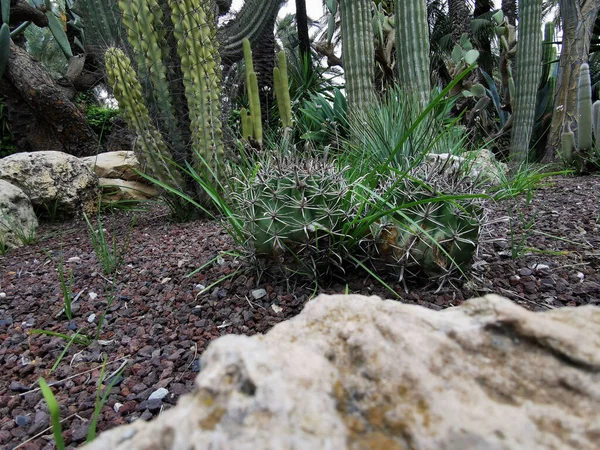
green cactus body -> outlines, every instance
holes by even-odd
[[[161,46],[165,41],[165,35],[162,25],[163,15],[158,0],[134,0],[130,1],[120,0],[119,6],[123,13],[123,22],[127,29],[129,41],[138,58],[138,71],[148,75],[152,88],[152,102],[156,107],[161,123],[166,129],[170,140],[175,148],[183,147],[182,135],[179,131],[175,112],[169,88],[169,82],[167,78],[166,57],[165,52]]]
[[[543,86],[547,81],[549,77],[550,71],[555,54],[554,43],[554,22],[546,22],[544,29],[544,37],[542,45],[542,74],[540,80],[540,85]]]
[[[215,22],[208,4],[200,0],[170,0],[172,11],[171,17],[174,25],[174,33],[178,43],[178,54],[180,58],[186,97],[188,102],[192,140],[192,145],[199,155],[212,169],[216,173],[224,155],[224,148],[220,116],[220,60],[216,43]],[[194,162],[193,166],[201,173],[206,173],[206,169],[195,151],[192,156]]]
[[[142,88],[132,67],[130,59],[119,49],[109,48],[105,55],[106,68],[109,82],[129,127],[136,133],[137,137],[135,146],[137,155],[142,166],[151,171],[152,175],[161,181],[168,182],[179,189],[183,189],[185,184],[180,174],[171,164],[172,157],[161,135],[153,125],[142,95]]]
[[[513,97],[513,126],[511,140],[511,148],[510,153],[513,164],[517,165],[527,161],[535,117],[536,97],[542,70],[541,64],[542,38],[540,26],[541,20],[542,5],[541,0],[519,0],[519,40],[517,45],[516,64],[515,96]]]
[[[427,19],[427,6],[425,0],[404,0],[396,2],[396,18],[395,22],[396,33],[397,60],[399,76],[399,85],[408,92],[417,92],[423,107],[428,104],[431,87],[430,81],[429,30]]]
[[[574,133],[570,129],[570,127],[566,127],[568,128],[562,133],[561,138],[562,152],[561,156],[564,162],[569,165],[573,164],[575,157],[575,137]]]
[[[371,233],[377,245],[378,255],[385,263],[398,267],[411,273],[423,272],[433,278],[446,276],[458,268],[466,272],[477,248],[481,222],[484,215],[480,201],[476,199],[469,200],[433,202],[400,209],[401,214],[386,218],[372,226]],[[411,171],[410,177],[405,178],[402,184],[394,190],[391,202],[396,206],[437,198],[441,193],[452,195],[470,193],[468,185],[460,173],[447,173],[448,167],[444,160],[432,163],[424,163]],[[380,188],[383,197],[390,186],[395,184],[395,180],[384,180]]]
[[[278,58],[279,65],[278,70],[279,86],[275,85],[277,100],[280,116],[282,121],[282,125],[284,128],[288,128],[292,126],[291,110],[291,101],[289,91],[289,82],[286,57],[284,51],[279,51]],[[275,68],[274,70],[274,77],[275,75]]]
[[[262,123],[260,99],[258,85],[258,81],[253,66],[252,54],[249,39],[243,39],[243,49],[245,68],[247,93],[249,102],[252,127],[252,138],[262,146]]]
[[[7,67],[9,58],[11,41],[9,25],[3,23],[0,27],[0,78],[2,77]]]
[[[374,82],[374,51],[373,30],[371,16],[371,0],[339,0],[342,25],[342,54],[344,65],[346,88],[349,109],[357,111],[364,110],[375,101]]]
[[[593,130],[595,147],[597,151],[600,150],[600,100],[596,100],[592,106]]]
[[[591,83],[589,67],[588,63],[583,63],[580,68],[577,92],[577,112],[578,116],[577,133],[577,143],[578,157],[586,158],[593,146],[592,133],[592,104]]]
[[[241,189],[235,198],[242,220],[248,223],[247,231],[251,243],[258,255],[282,263],[289,268],[297,265],[300,260],[312,260],[317,265],[327,264],[332,256],[332,238],[341,231],[347,217],[344,202],[350,191],[342,172],[329,163],[308,158],[303,160],[290,157],[279,159],[273,159],[261,165],[254,178],[245,181]]]

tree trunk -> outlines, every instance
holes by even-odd
[[[19,151],[58,150],[77,156],[90,156],[99,152],[99,138],[86,122],[84,114],[71,102],[68,90],[59,86],[43,68],[21,48],[11,43],[8,65],[4,78],[0,86],[0,94],[8,98],[9,117],[21,117],[11,128],[16,132],[15,142]],[[23,117],[28,117],[34,119],[26,122]]]
[[[308,67],[311,67],[310,41],[309,37],[308,20],[306,8],[306,0],[296,0],[296,18],[299,43],[299,54],[301,62],[308,61]]]
[[[481,36],[478,49],[480,51],[480,55],[478,59],[478,66],[487,73],[491,75],[493,71],[494,63],[494,58],[492,54],[491,43],[491,36]],[[475,2],[474,17],[477,18],[492,11],[493,5],[492,0],[476,0]]]
[[[260,38],[252,48],[253,65],[257,78],[261,108],[261,115],[263,123],[268,123],[274,93],[273,82],[273,69],[275,65],[275,42],[274,29],[275,17],[271,23],[263,32]]]
[[[581,4],[576,0],[561,0],[560,5],[560,15],[562,20],[563,42],[560,56],[554,103],[554,111],[547,144],[543,162],[549,163],[556,160],[557,150],[560,146],[562,133],[567,123],[577,124],[576,110],[577,88],[577,80],[581,64],[588,61],[590,43],[596,18],[600,9],[600,0],[585,0]]]
[[[448,6],[450,19],[452,26],[452,36],[455,44],[459,44],[462,35],[465,34],[470,37],[472,33],[471,24],[471,18],[469,13],[469,9],[465,0],[448,0]]]
[[[501,8],[503,12],[509,23],[514,26],[516,25],[517,13],[517,0],[502,0]]]

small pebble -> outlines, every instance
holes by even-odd
[[[531,269],[527,268],[523,268],[519,270],[519,275],[524,276],[528,276],[532,275],[533,271]]]
[[[75,321],[70,321],[67,328],[69,331],[73,331],[77,330],[77,325]]]
[[[87,319],[88,323],[93,323],[96,317],[96,313],[95,315],[94,313],[90,315]]]
[[[119,412],[119,409],[124,405],[118,402],[116,402],[113,406],[114,411],[117,413]]]
[[[90,300],[95,300],[98,296],[98,294],[94,292],[89,292],[89,294],[88,295]]]
[[[22,415],[17,415],[15,418],[15,423],[20,427],[24,427],[28,425],[29,425],[30,421],[29,417]]]
[[[67,262],[76,263],[77,263],[81,261],[81,258],[79,257],[72,257],[68,259]]]
[[[266,296],[267,294],[266,290],[264,289],[256,289],[251,292],[251,294],[255,300],[256,298],[257,300]]]
[[[192,372],[200,372],[201,368],[201,363],[199,359],[195,359],[192,364],[191,368]]]
[[[6,293],[2,292],[0,294],[0,298],[4,298],[6,297]]]
[[[27,392],[31,389],[29,387],[17,381],[12,381],[9,386],[10,391],[21,392]]]
[[[6,319],[0,319],[0,326],[11,326],[13,323],[12,317],[11,319],[10,317]]]
[[[195,287],[196,290],[201,291],[205,289],[206,287],[204,285],[200,284],[196,284]]]
[[[150,394],[148,400],[157,400],[155,399],[161,400],[170,392],[165,388],[160,388]]]
[[[535,264],[531,266],[532,269],[536,271],[540,271],[549,270],[550,268],[548,265],[544,264]]]
[[[271,307],[276,314],[280,314],[283,310],[282,308],[275,304],[272,304]]]

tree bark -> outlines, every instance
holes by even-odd
[[[577,123],[576,110],[577,88],[577,80],[581,64],[588,61],[590,43],[596,18],[600,9],[600,0],[585,0],[580,4],[578,0],[561,0],[560,5],[560,14],[562,21],[563,38],[554,101],[553,116],[543,162],[549,163],[555,161],[557,156],[557,150],[560,146],[562,133],[567,123],[573,124],[575,130]]]
[[[501,8],[503,12],[509,23],[514,26],[516,25],[517,13],[517,0],[502,0]]]
[[[36,8],[30,5],[24,0],[11,0],[10,9],[10,25],[18,25],[23,22],[30,21],[41,28],[48,26],[48,19],[44,10]]]
[[[260,38],[252,48],[254,70],[257,77],[261,107],[261,115],[263,123],[267,123],[270,115],[272,100],[274,95],[273,80],[273,69],[275,65],[275,39],[274,30],[275,18],[273,18],[269,27],[266,28]]]
[[[308,20],[306,8],[306,0],[296,0],[296,15],[297,27],[299,42],[299,49],[300,61],[307,61],[310,68],[311,66],[310,41],[309,37]]]
[[[471,18],[467,4],[465,0],[448,0],[449,15],[452,26],[452,36],[455,44],[459,44],[463,33],[470,37],[472,35],[471,22]]]
[[[480,55],[478,59],[478,66],[487,73],[492,75],[494,64],[494,59],[492,54],[491,41],[491,36],[481,36],[478,49],[480,51]],[[476,0],[475,2],[474,17],[477,18],[492,11],[493,3],[491,0]]]
[[[4,78],[0,86],[0,94],[9,99],[9,117],[23,116],[33,118],[29,123],[22,120],[10,127],[17,133],[15,140],[19,151],[58,150],[77,156],[88,156],[97,154],[99,149],[99,138],[86,122],[84,114],[70,101],[69,91],[56,84],[49,74],[23,49],[11,43],[8,65]]]

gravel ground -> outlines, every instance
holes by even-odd
[[[96,387],[105,357],[107,380],[116,382],[98,418],[99,431],[139,419],[147,420],[176,404],[178,397],[190,391],[201,364],[201,354],[212,339],[231,333],[251,335],[268,331],[274,324],[296,315],[315,293],[342,293],[347,287],[351,293],[374,294],[389,298],[393,295],[365,273],[347,274],[347,282],[315,287],[314,283],[256,276],[245,261],[222,252],[235,251],[232,241],[216,222],[199,221],[183,224],[170,223],[163,208],[157,207],[138,215],[121,269],[115,277],[104,277],[94,253],[86,225],[81,221],[41,225],[39,242],[0,257],[0,444],[1,448],[53,449],[48,412],[36,380],[41,376],[54,385],[53,390],[61,409],[65,443],[71,448],[85,441],[95,404]],[[403,284],[387,280],[404,302],[440,309],[461,304],[465,299],[490,292],[501,294],[532,310],[600,303],[600,258],[599,177],[555,178],[545,182],[529,203],[524,197],[509,205],[492,205],[490,217],[498,222],[490,226],[477,256],[469,280],[441,287],[416,280],[405,290]],[[65,272],[72,272],[75,300],[72,321],[60,314],[63,304],[57,265],[62,248]],[[104,227],[123,241],[131,224],[133,212],[106,213]],[[35,334],[34,329],[69,334],[75,331],[91,337],[89,345],[73,342],[65,352],[68,340],[46,334]],[[214,261],[192,276],[186,275],[210,261]],[[510,213],[512,221],[502,220]],[[122,376],[114,375],[122,367]]]

